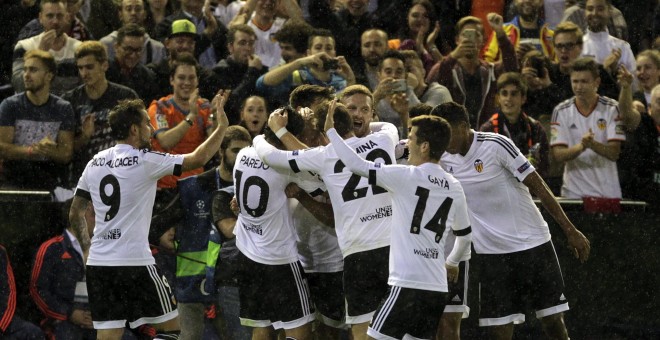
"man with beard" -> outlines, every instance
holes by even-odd
[[[173,93],[158,100],[152,102],[148,110],[150,119],[155,129],[154,136],[154,150],[178,154],[184,154],[190,152],[203,143],[213,130],[213,126],[210,119],[211,109],[210,103],[199,96],[198,83],[198,72],[199,66],[193,56],[189,54],[183,54],[178,56],[172,65],[169,79],[173,89]],[[158,183],[158,188],[175,188],[177,184],[177,179],[199,174],[203,171],[202,167],[182,173],[179,177],[173,176],[163,177]]]
[[[238,24],[231,27],[227,34],[228,48],[230,53],[228,57],[220,61],[213,69],[214,76],[213,83],[225,89],[229,89],[232,91],[227,104],[226,109],[231,124],[237,124],[240,120],[240,107],[244,100],[256,91],[256,82],[259,77],[266,72],[266,68],[262,64],[260,58],[255,53],[256,34],[250,26],[243,24]]]
[[[611,16],[611,0],[586,0],[585,15],[587,22],[587,31],[583,39],[584,42],[581,56],[592,57],[608,71],[612,76],[616,75],[619,65],[624,65],[628,71],[636,70],[636,63],[635,58],[629,43],[625,41],[610,35],[608,30],[607,25]]]
[[[71,160],[73,149],[74,113],[69,103],[50,93],[50,83],[56,73],[56,64],[53,56],[47,52],[39,50],[33,50],[26,53],[23,77],[26,91],[8,98],[0,104],[0,157],[3,161],[5,180],[2,186],[8,186],[29,189],[38,189],[53,190],[57,184],[61,185],[66,164]]]
[[[540,14],[543,7],[543,0],[515,0],[514,4],[518,15],[514,17],[512,21],[504,24],[503,28],[507,36],[518,52],[518,60],[521,61],[524,54],[533,49],[540,51],[551,60],[555,59],[554,47],[552,43],[553,31],[544,21]],[[487,48],[484,54],[484,59],[489,62],[493,62],[501,60],[499,46],[494,31],[490,36],[486,44]]]
[[[18,92],[23,91],[24,54],[28,51],[37,49],[51,53],[55,58],[58,65],[57,71],[51,84],[51,89],[55,95],[59,95],[73,88],[79,84],[78,76],[73,65],[75,51],[81,42],[72,38],[63,32],[64,22],[67,16],[65,4],[60,0],[43,0],[40,5],[39,21],[44,29],[43,33],[29,38],[18,41],[14,49],[12,68],[12,87]]]
[[[64,94],[63,98],[71,103],[75,113],[76,133],[74,144],[74,152],[73,167],[71,175],[71,187],[73,187],[80,176],[85,166],[94,154],[112,145],[113,139],[110,135],[110,127],[108,121],[108,115],[111,109],[121,100],[138,98],[137,94],[130,88],[108,81],[105,74],[108,68],[108,60],[105,46],[97,41],[86,41],[77,48],[75,53],[76,63],[80,76],[84,84]]]
[[[154,130],[143,104],[139,100],[125,101],[116,106],[108,116],[112,135],[117,141],[116,145],[95,155],[86,168],[78,184],[69,215],[70,222],[83,253],[86,264],[87,285],[93,322],[99,339],[121,339],[126,322],[133,328],[149,323],[157,330],[156,339],[178,339],[180,327],[176,302],[172,295],[170,287],[156,266],[148,244],[148,235],[156,189],[156,182],[160,177],[201,167],[215,154],[221,143],[228,124],[223,108],[227,95],[220,94],[216,97],[218,120],[218,126],[204,143],[190,153],[183,155],[172,155],[148,150]],[[84,215],[90,201],[98,218],[92,240],[90,240]]]
[[[388,49],[388,34],[379,29],[372,29],[364,32],[361,37],[361,55],[364,62],[358,63],[355,64],[354,73],[356,77],[356,83],[361,84],[368,87],[371,91],[375,90],[379,83],[378,72],[378,65],[383,56]]]

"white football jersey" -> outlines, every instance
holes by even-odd
[[[156,184],[159,179],[167,175],[180,175],[184,156],[136,149],[126,144],[118,144],[113,147],[99,152],[89,161],[78,183],[75,195],[83,197],[92,201],[95,213],[95,226],[87,261],[87,265],[104,266],[137,266],[150,265],[155,263],[149,247],[148,237],[156,191]]]
[[[528,189],[522,182],[527,176],[535,170],[510,139],[499,134],[473,131],[474,137],[469,150],[466,155],[444,153],[440,162],[444,169],[458,179],[465,193],[473,232],[472,241],[476,252],[480,254],[499,254],[515,252],[533,248],[550,240],[549,228],[533,201]]]
[[[278,171],[262,162],[252,146],[241,150],[237,156],[233,171],[235,193],[240,211],[234,230],[237,248],[246,256],[256,262],[269,265],[277,265],[286,264],[298,261],[298,255],[296,247],[296,237],[288,207],[288,200],[284,190],[288,184],[297,180],[287,171]]]
[[[254,13],[247,25],[253,28],[257,38],[255,44],[255,53],[261,60],[262,64],[270,68],[279,64],[281,59],[281,50],[277,41],[273,37],[274,34],[281,29],[286,20],[282,18],[276,18],[271,26],[265,30],[263,30],[254,23]]]
[[[446,229],[450,228],[458,233],[464,232],[469,233],[470,227],[465,198],[461,185],[455,178],[445,172],[438,164],[426,163],[419,166],[387,165],[367,161],[359,157],[343,142],[333,128],[328,133],[333,148],[356,174],[369,177],[370,182],[374,182],[392,193],[392,224],[388,284],[401,287],[444,292],[448,291],[444,252],[445,244],[444,234]],[[468,246],[464,251],[469,254]],[[465,255],[460,253],[459,259]]]
[[[601,96],[591,113],[583,114],[579,111],[575,103],[575,97],[561,103],[554,109],[551,124],[551,146],[563,145],[569,147],[581,143],[583,135],[591,129],[594,134],[594,140],[605,145],[610,141],[625,141],[625,131],[623,123],[619,118],[618,103],[614,100]],[[621,198],[622,196],[616,162],[598,154],[591,149],[587,149],[576,158],[565,163],[561,193],[563,197],[572,198],[580,198],[588,196],[594,197]]]
[[[255,147],[266,163],[278,168],[291,169],[295,172],[312,171],[320,175],[328,190],[333,207],[335,219],[335,228],[344,258],[350,254],[389,246],[392,209],[391,195],[384,188],[368,184],[367,179],[354,174],[348,170],[330,147],[319,147],[305,150],[289,151],[276,150],[259,135],[253,142]],[[361,138],[354,137],[345,141],[363,158],[392,165],[395,161],[394,146],[398,141],[398,134],[395,127],[389,129],[389,123],[387,128]]]
[[[326,273],[339,272],[343,270],[343,257],[338,242],[336,230],[324,224],[317,219],[296,199],[289,199],[289,207],[292,217],[293,222],[298,238],[298,242],[297,247],[300,261],[305,271],[309,273],[314,272],[322,272]],[[313,199],[320,202],[329,203],[329,201],[324,195],[326,191],[325,186],[318,176],[311,172],[300,172],[297,177],[299,178],[298,185],[301,189],[308,193]]]

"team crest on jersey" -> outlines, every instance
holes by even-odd
[[[606,120],[602,118],[597,120],[597,126],[600,130],[604,130],[606,127]]]
[[[475,170],[480,173],[483,171],[483,166],[484,168],[483,162],[479,159],[477,159],[474,163]]]
[[[618,134],[625,134],[624,130],[624,126],[621,124],[617,124],[615,127],[615,133]]]

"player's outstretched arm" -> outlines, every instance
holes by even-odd
[[[590,242],[572,223],[567,216],[546,184],[535,170],[522,181],[529,189],[531,193],[540,199],[542,204],[547,211],[551,214],[553,218],[561,227],[568,240],[569,246],[571,250],[574,254],[581,262],[585,262],[588,258],[590,253]]]
[[[73,199],[69,214],[69,221],[75,236],[79,243],[83,252],[83,258],[85,264],[86,262],[91,242],[85,217],[85,213],[90,200],[77,195]]]
[[[275,132],[278,137],[287,150],[297,150],[306,149],[309,147],[296,138],[292,133],[288,132],[286,128],[288,121],[288,115],[286,110],[278,109],[273,111],[269,117],[267,124],[272,131]]]
[[[333,117],[336,105],[336,98],[329,104],[328,113],[326,117],[326,122],[325,126],[328,137],[331,142],[331,144],[338,156],[350,171],[363,177],[369,177],[369,166],[374,163],[363,159],[348,146],[333,127],[334,123]],[[327,122],[331,120],[331,124]]]
[[[265,140],[264,135],[257,135],[253,140],[253,145],[257,154],[262,161],[268,165],[281,170],[286,170],[290,169],[290,167],[287,158],[287,152],[278,149]]]
[[[228,119],[224,109],[225,104],[229,98],[230,90],[220,90],[214,99],[216,106],[216,113],[217,127],[209,137],[191,153],[184,155],[184,158],[182,166],[183,171],[187,171],[201,167],[208,162],[211,158],[219,149],[227,128],[229,125]]]

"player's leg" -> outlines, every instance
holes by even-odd
[[[543,329],[545,333],[549,339],[558,340],[564,340],[568,339],[568,335],[566,327],[564,321],[563,317],[563,313],[558,313],[541,318],[541,322]]]
[[[437,339],[450,340],[456,340],[460,339],[460,328],[462,319],[469,317],[468,297],[469,261],[461,261],[459,265],[459,274],[457,282],[449,282],[449,291],[447,295],[447,304],[441,317],[436,336]]]
[[[252,340],[271,340],[276,338],[276,333],[273,327],[271,326],[267,326],[269,327],[254,327],[252,330]]]
[[[315,319],[315,310],[310,295],[309,285],[301,263],[297,261],[286,265],[270,266],[269,277],[269,282],[278,282],[278,289],[275,295],[271,297],[271,302],[267,312],[276,329],[284,329],[287,338],[292,338],[298,340],[312,340],[312,323]]]
[[[342,282],[343,272],[320,273],[307,273],[307,277],[311,295],[313,301],[316,309],[317,326],[313,333],[316,340],[339,340],[341,336],[341,332],[345,327],[344,318],[345,314],[344,307],[344,299]]]
[[[568,339],[568,334],[563,317],[563,313],[569,309],[568,303],[563,293],[564,287],[562,274],[552,241],[547,243],[529,250],[532,256],[527,256],[529,262],[527,264],[532,272],[534,280],[531,285],[532,289],[529,294],[532,298],[532,304],[536,310],[536,316],[541,322],[544,331],[550,339]]]
[[[516,261],[518,257],[514,254],[479,254],[481,264],[479,272],[480,286],[480,307],[479,326],[488,328],[487,331],[492,339],[511,339],[513,332],[513,325],[525,322],[524,305],[521,301],[517,278],[525,274],[520,272],[520,268]]]
[[[239,313],[240,324],[244,327],[251,329],[251,340],[268,340],[275,339],[276,334],[268,315],[266,309],[271,303],[268,292],[279,292],[272,289],[272,283],[271,279],[268,275],[269,266],[255,262],[245,256],[243,253],[239,252],[236,259],[236,272],[237,284],[239,288],[238,294],[240,308]]]
[[[124,332],[124,328],[116,328],[114,329],[101,329],[97,330],[97,340],[121,340]]]
[[[346,305],[346,323],[351,325],[351,333],[354,340],[363,340],[368,338],[366,333],[372,318],[382,299],[386,297],[389,287],[387,283],[389,272],[389,247],[383,247],[377,249],[350,254],[344,260],[344,273],[343,282]]]
[[[130,286],[137,282],[131,270],[132,267],[86,266],[86,279],[90,309],[94,328],[97,330],[96,338],[102,340],[118,340],[122,338],[124,332],[128,314],[129,314],[127,301],[135,301],[130,298],[128,290]]]

